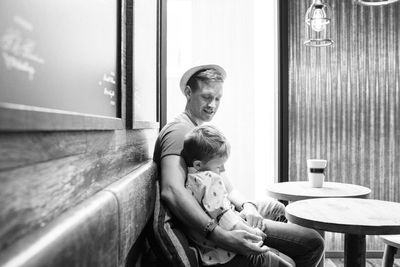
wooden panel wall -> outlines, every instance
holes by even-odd
[[[328,160],[327,180],[331,181],[352,183],[366,186],[372,189],[371,198],[400,202],[400,143],[399,48],[400,44],[399,27],[400,3],[379,7],[368,7],[356,6],[351,0],[325,0],[332,8],[331,26],[335,45],[321,49],[303,46],[305,29],[304,15],[312,0],[289,0],[289,180],[306,180],[306,158],[323,158]],[[335,234],[329,243],[328,250],[341,250],[342,237]],[[382,250],[381,242],[375,242],[376,238],[368,237],[367,250]]]
[[[151,158],[158,129],[140,129],[136,130],[94,131],[58,132],[19,132],[0,133],[0,252],[22,237],[44,226],[67,210],[93,195],[97,192],[131,172],[141,163]]]

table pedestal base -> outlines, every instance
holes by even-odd
[[[365,235],[361,235],[345,234],[344,250],[345,252],[344,266],[351,267],[365,267],[366,261],[366,254],[365,256],[366,248],[366,239]]]
[[[385,246],[384,254],[383,258],[382,267],[392,267],[394,262],[394,257],[398,249],[397,248],[387,244]]]

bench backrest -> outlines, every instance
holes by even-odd
[[[0,255],[0,266],[7,267],[34,266],[124,266],[129,250],[132,248],[153,212],[155,196],[155,183],[157,172],[154,162],[150,161],[134,171],[63,214],[39,230],[23,238],[4,251]]]

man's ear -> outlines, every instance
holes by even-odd
[[[202,162],[199,160],[194,160],[193,163],[193,167],[197,170],[199,171],[202,167]]]
[[[189,87],[191,86],[186,85],[185,90],[184,88],[184,93],[187,99],[190,99],[192,92],[191,88]]]

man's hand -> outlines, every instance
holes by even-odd
[[[240,221],[234,225],[233,230],[243,230],[248,232],[249,233],[254,234],[261,237],[263,242],[267,237],[267,235],[262,231],[258,228],[255,228],[250,226],[244,221]]]
[[[240,213],[240,216],[247,221],[247,222],[250,226],[255,227],[261,230],[262,231],[264,231],[266,227],[264,222],[264,218],[260,215],[256,208],[250,203],[245,203],[243,207],[243,209]]]
[[[226,235],[224,239],[224,243],[223,248],[230,251],[243,255],[247,255],[264,253],[270,250],[269,248],[263,245],[263,238],[258,235],[250,233],[244,230],[234,230],[230,231],[225,232]],[[218,226],[211,235],[217,234],[216,232],[222,229]]]

